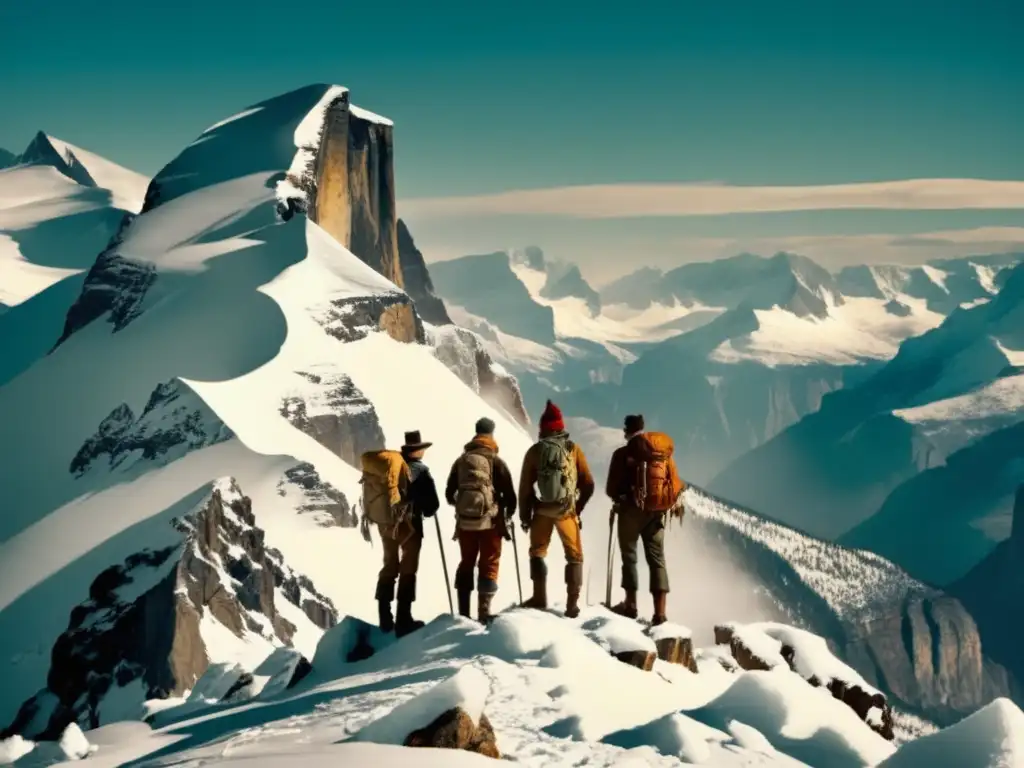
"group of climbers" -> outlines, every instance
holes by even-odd
[[[498,454],[494,421],[485,417],[476,422],[474,435],[450,469],[445,488],[445,501],[455,509],[455,535],[461,555],[454,579],[459,614],[469,617],[475,577],[478,619],[485,624],[491,617],[491,603],[496,592],[503,541],[514,539],[513,518],[518,507],[521,528],[529,533],[529,573],[534,593],[522,606],[546,610],[548,603],[546,558],[553,534],[557,533],[565,554],[566,617],[577,618],[583,582],[582,516],[596,485],[581,447],[569,438],[560,409],[549,400],[539,422],[538,439],[524,455],[517,492],[508,466]],[[436,514],[440,505],[433,478],[422,457],[431,444],[422,440],[419,432],[408,432],[400,451],[370,451],[362,455],[363,511],[364,536],[370,523],[376,524],[382,542],[383,559],[376,590],[381,630],[402,636],[423,626],[411,613],[424,532],[423,520]],[[618,542],[622,559],[622,583],[626,598],[611,610],[634,619],[638,615],[637,543],[641,540],[650,570],[650,590],[654,601],[653,625],[666,621],[666,599],[669,588],[664,549],[666,516],[682,514],[682,483],[674,463],[672,439],[660,432],[645,432],[642,415],[630,415],[624,420],[625,445],[613,452],[605,491],[612,501],[611,526],[618,519]],[[397,581],[397,611],[393,617],[391,609]]]

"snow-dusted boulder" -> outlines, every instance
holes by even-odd
[[[426,338],[434,347],[435,355],[467,385],[494,407],[502,411],[524,427],[529,428],[530,420],[525,407],[522,393],[516,378],[492,358],[480,336],[471,330],[453,325],[427,326]]]
[[[368,724],[358,731],[354,739],[383,744],[400,744],[413,747],[435,747],[465,750],[496,758],[500,757],[493,729],[483,710],[490,688],[490,680],[478,667],[471,665],[462,668],[446,680],[400,704],[385,716]]]
[[[902,746],[896,753],[879,764],[878,768],[970,768],[1015,768],[1024,764],[1024,715],[1018,707],[1006,698],[1000,698],[954,725],[940,731],[923,736]]]
[[[318,643],[312,663],[319,676],[329,676],[333,674],[341,674],[342,665],[363,661],[394,642],[395,638],[394,633],[384,633],[376,626],[352,616],[345,616],[339,623],[324,634]]]
[[[729,645],[732,655],[744,670],[757,670],[790,669],[814,687],[824,687],[837,699],[845,703],[866,723],[875,731],[888,740],[894,739],[892,709],[884,695],[865,681],[857,672],[834,656],[823,638],[806,631],[772,622],[746,625],[728,624],[715,626],[716,642]]]
[[[648,629],[648,634],[655,643],[658,658],[666,662],[681,665],[696,673],[698,668],[694,655],[691,629],[680,625],[671,623],[665,623]]]
[[[235,650],[265,648],[268,654],[275,646],[289,645],[298,628],[292,619],[327,629],[334,625],[337,616],[331,601],[318,592],[310,580],[285,564],[280,553],[265,544],[263,530],[257,527],[250,500],[230,477],[212,483],[209,494],[187,517],[173,519],[167,546],[143,550],[98,574],[89,589],[90,598],[73,609],[67,630],[55,640],[46,688],[24,703],[5,735],[16,733],[35,738],[50,738],[75,721],[93,729],[105,723],[113,712],[122,717],[133,699],[139,711],[143,700],[178,696],[205,680],[199,691],[204,699],[225,700],[252,681],[243,679],[249,671],[232,663],[208,670],[211,659]],[[291,604],[286,619],[283,604]]]
[[[640,624],[634,621],[610,614],[593,616],[582,623],[582,629],[596,644],[605,649],[619,660],[644,671],[651,671],[658,656],[656,643],[651,637],[645,634]]]

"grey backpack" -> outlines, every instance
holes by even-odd
[[[564,435],[541,438],[538,444],[538,459],[537,490],[538,512],[552,516],[560,517],[574,505],[576,500],[577,480],[576,464],[572,454],[573,445]]]
[[[455,505],[458,527],[467,530],[484,530],[493,527],[493,519],[498,512],[493,481],[493,458],[489,453],[472,451],[464,454],[458,459],[457,474],[458,486]]]

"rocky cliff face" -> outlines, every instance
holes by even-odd
[[[1016,493],[1010,537],[998,545],[992,552],[961,579],[949,587],[949,591],[960,599],[976,619],[983,640],[986,653],[1010,670],[1019,688],[1019,693],[1024,697],[1024,656],[1021,652],[1021,638],[1024,631],[1024,485],[1020,485]]]
[[[393,158],[393,127],[392,122],[350,105],[348,92],[343,92],[328,106],[312,172],[314,191],[307,215],[343,245],[399,287],[404,287],[398,255]]]
[[[225,638],[234,638],[240,644],[264,643],[268,647],[289,646],[298,626],[283,614],[282,602],[291,603],[290,617],[327,629],[337,622],[337,613],[330,600],[319,593],[310,580],[285,565],[280,553],[266,545],[264,531],[257,526],[251,503],[231,477],[213,482],[209,496],[190,515],[172,520],[172,544],[141,551],[101,572],[89,587],[89,598],[72,610],[67,630],[54,643],[46,688],[24,703],[16,718],[0,737],[16,733],[31,738],[55,738],[71,721],[89,729],[105,724],[104,705],[111,700],[164,698],[180,695],[193,687],[206,671],[214,642],[222,653]]]
[[[423,255],[417,247],[405,223],[399,218],[397,226],[398,249],[400,265],[406,291],[415,303],[416,309],[425,322],[435,325],[448,325],[452,323],[442,300],[436,295],[433,283]]]
[[[141,312],[143,300],[156,279],[156,267],[151,263],[123,256],[119,251],[126,233],[135,217],[131,214],[125,214],[117,231],[106,248],[99,255],[87,274],[80,295],[68,310],[63,331],[53,348],[58,347],[74,333],[105,314],[115,333],[123,329]]]
[[[361,468],[359,457],[366,451],[384,448],[385,440],[375,408],[346,374],[337,373],[323,374],[307,372],[297,372],[302,381],[294,392],[286,397],[280,408],[281,414],[294,426],[309,435],[355,468]]]
[[[910,600],[899,611],[851,629],[842,647],[847,658],[872,684],[883,685],[894,696],[941,725],[950,725],[998,697],[1011,695],[1015,687],[1007,671],[989,657],[974,619],[962,603],[949,595]]]
[[[428,341],[433,344],[435,355],[467,385],[494,407],[504,412],[525,428],[530,428],[530,421],[519,385],[515,377],[492,359],[479,336],[471,331],[454,325],[431,328],[428,334]]]
[[[998,697],[1019,694],[1013,679],[989,652],[973,616],[958,599],[914,580],[899,568],[877,556],[820,541],[692,490],[694,511],[687,519],[687,543],[706,556],[731,564],[736,580],[747,579],[755,585],[759,616],[806,629],[826,639],[833,653],[903,708],[939,724],[950,724]]]

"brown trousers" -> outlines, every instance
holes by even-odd
[[[399,599],[415,600],[415,579],[418,569],[423,537],[408,521],[395,530],[394,526],[377,524],[383,551],[383,564],[378,577],[376,600],[393,601],[395,594],[395,581],[401,579]]]
[[[493,594],[497,591],[500,559],[502,551],[503,538],[501,526],[496,525],[489,529],[476,531],[458,529],[457,534],[461,556],[461,561],[456,571],[455,582],[456,589],[464,591],[473,591],[473,571],[477,568],[477,588],[480,592]]]

